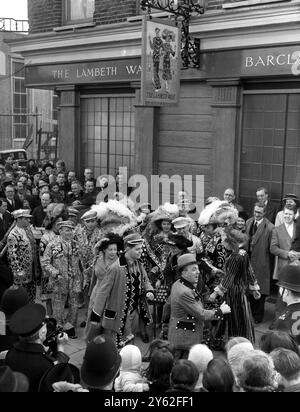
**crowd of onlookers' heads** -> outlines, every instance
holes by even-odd
[[[155,340],[150,344],[147,362],[142,357],[139,348],[133,345],[126,345],[119,353],[111,338],[105,335],[98,336],[87,346],[83,363],[80,370],[71,364],[61,363],[48,370],[41,380],[39,386],[39,392],[143,392],[160,393],[183,392],[300,392],[300,355],[299,348],[292,337],[285,332],[271,331],[262,336],[260,343],[260,349],[255,349],[247,339],[240,337],[233,338],[227,343],[226,354],[215,356],[207,346],[201,344],[193,346],[190,350],[188,358],[174,362],[174,351],[172,347],[167,341]],[[29,384],[28,380],[24,375],[12,372],[8,366],[0,367],[0,392],[28,392]]]

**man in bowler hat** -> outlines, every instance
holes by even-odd
[[[219,309],[213,310],[205,310],[201,301],[201,297],[196,288],[200,274],[197,262],[193,254],[185,254],[178,258],[178,269],[181,275],[180,279],[176,281],[172,288],[170,299],[171,309],[171,315],[170,319],[168,341],[175,346],[175,359],[187,358],[190,349],[193,345],[201,343],[203,336],[203,332],[204,322],[208,320],[218,320],[222,319],[223,315],[231,312],[230,307],[224,302]]]

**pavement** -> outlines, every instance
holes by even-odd
[[[70,357],[70,363],[71,363],[80,368],[82,363],[86,345],[84,338],[84,328],[78,328],[77,333],[78,339],[74,340],[70,340],[66,347],[65,351]],[[261,336],[269,330],[268,328],[273,318],[275,307],[273,301],[267,301],[265,315],[263,323],[255,326],[256,344],[256,348],[258,348]],[[149,344],[144,344],[138,336],[134,343],[140,348],[143,358],[147,357],[148,355]],[[83,321],[85,316],[86,310],[82,309],[79,314],[79,324]],[[150,339],[150,342],[154,337],[153,328],[151,325],[147,328]],[[156,336],[158,336],[160,331],[157,330]]]

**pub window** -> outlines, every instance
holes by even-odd
[[[65,0],[65,17],[66,23],[71,23],[78,22],[89,21],[93,20],[93,18],[95,7],[95,0]]]
[[[13,100],[12,104],[13,112],[12,120],[13,122],[13,139],[26,139],[27,133],[27,91],[25,87],[25,77],[24,62],[14,61],[12,63],[12,78]]]
[[[58,119],[58,109],[60,100],[58,95],[54,93],[52,97],[52,120],[56,123]]]

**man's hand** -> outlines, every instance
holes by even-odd
[[[208,301],[211,302],[215,302],[217,300],[218,294],[215,292],[213,292],[209,297]]]
[[[57,337],[57,342],[58,346],[65,346],[68,342],[69,339],[67,334],[66,333],[62,333],[58,336]]]
[[[223,314],[226,315],[224,314],[229,314],[231,313],[231,309],[229,305],[225,304],[227,303],[225,301],[221,306],[220,308]]]
[[[146,294],[146,298],[150,301],[154,301],[155,298],[153,292],[149,292]]]
[[[69,392],[90,392],[87,390],[83,389],[81,385],[77,384],[73,384],[66,382],[57,382],[52,385],[54,392],[60,393]]]
[[[253,294],[254,299],[256,300],[260,300],[261,298],[261,293],[258,291],[254,291]]]
[[[155,284],[155,288],[157,289],[161,286],[161,282],[159,279]]]
[[[293,251],[289,251],[288,254],[288,256],[289,260],[293,261],[298,260],[298,256],[297,252]]]

